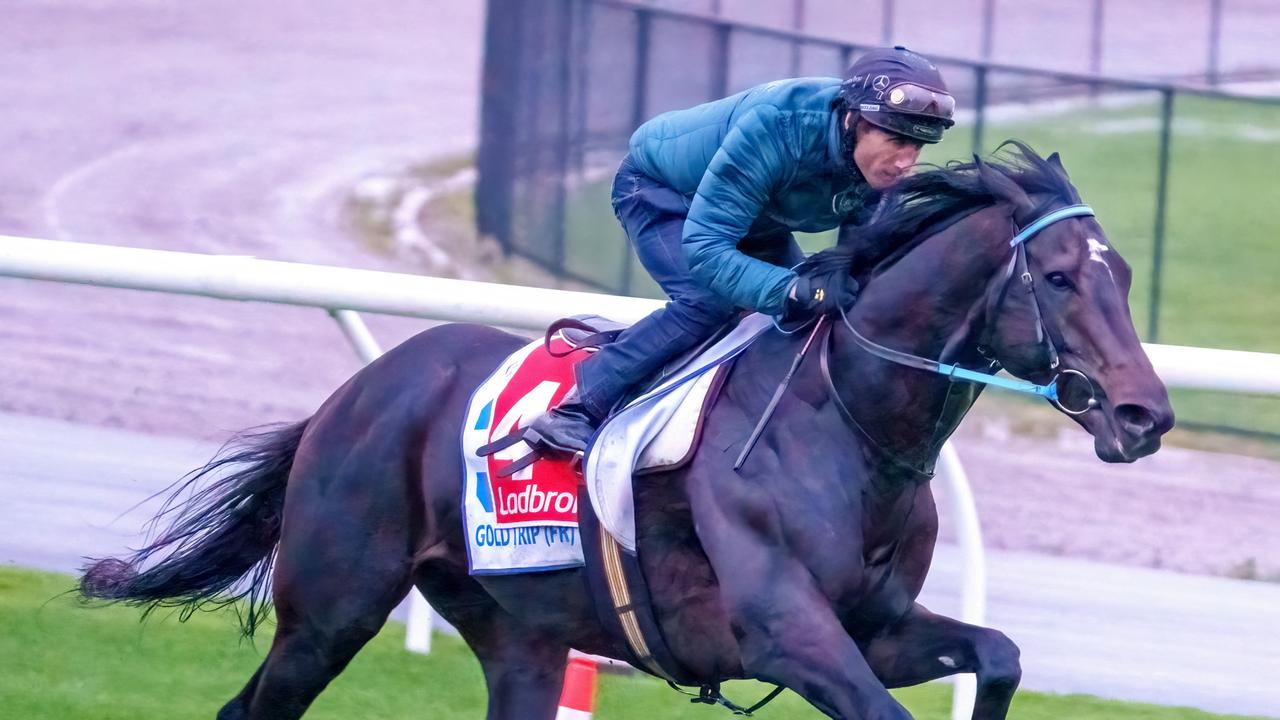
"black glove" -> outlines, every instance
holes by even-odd
[[[844,268],[829,272],[799,276],[789,289],[786,302],[785,319],[796,320],[819,316],[853,304],[856,300],[859,289],[857,282]]]

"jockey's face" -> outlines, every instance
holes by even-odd
[[[853,152],[854,160],[870,186],[876,190],[886,189],[902,177],[917,161],[923,145],[921,141],[884,130],[859,118],[856,130],[856,140]]]

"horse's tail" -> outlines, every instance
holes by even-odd
[[[267,614],[269,602],[268,578],[280,536],[286,482],[308,421],[253,430],[236,435],[209,463],[181,479],[149,526],[149,544],[126,558],[92,559],[83,569],[79,592],[86,598],[144,606],[146,614],[159,607],[178,607],[183,621],[199,608],[224,606],[239,600],[248,600],[239,610],[243,633],[249,637]],[[169,524],[157,537],[154,528],[163,519]],[[159,561],[142,570],[149,559],[159,556]],[[234,471],[215,477],[215,472],[226,469]]]

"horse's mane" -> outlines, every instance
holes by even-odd
[[[1000,197],[987,184],[980,171],[980,165],[994,169],[1013,181],[1029,194],[1047,195],[1067,203],[1077,203],[1081,200],[1054,153],[1047,161],[1022,141],[1010,139],[1003,142],[989,158],[966,163],[953,161],[944,166],[911,175],[896,185],[886,196],[882,207],[875,218],[865,226],[842,228],[840,245],[810,256],[796,269],[800,272],[828,272],[843,268],[865,282],[865,277],[896,262],[924,241],[970,213],[995,204]]]

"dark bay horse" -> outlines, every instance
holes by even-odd
[[[832,718],[910,718],[886,690],[958,673],[977,673],[976,718],[1004,718],[1020,677],[1018,648],[1001,633],[933,614],[915,601],[931,562],[938,521],[929,482],[934,459],[982,388],[869,354],[852,330],[886,347],[988,373],[1000,368],[1042,385],[1064,368],[1088,377],[1096,404],[1073,418],[1094,436],[1097,456],[1108,462],[1128,462],[1156,451],[1173,418],[1166,394],[1134,332],[1127,304],[1130,271],[1092,217],[1073,217],[1047,227],[1026,245],[1025,263],[1014,266],[1010,238],[1037,216],[1080,201],[1056,155],[1046,160],[1016,142],[1008,158],[932,169],[905,181],[853,252],[843,245],[810,258],[809,265],[853,271],[866,289],[846,320],[828,317],[820,351],[806,356],[754,450],[739,472],[731,467],[806,334],[767,333],[739,357],[708,419],[697,456],[681,469],[642,478],[635,488],[640,559],[661,629],[676,660],[708,682],[747,676],[789,687]],[[187,609],[248,596],[247,632],[262,618],[268,576],[278,625],[267,658],[218,718],[297,718],[379,628],[414,584],[478,655],[489,691],[489,719],[553,718],[568,649],[625,657],[622,640],[607,635],[590,603],[582,570],[470,577],[460,514],[463,471],[457,432],[472,389],[526,340],[489,327],[452,323],[422,332],[356,374],[308,420],[242,438],[242,444],[195,474],[193,495],[171,497],[169,530],[128,560],[102,559],[87,567],[81,586],[86,597]]]

